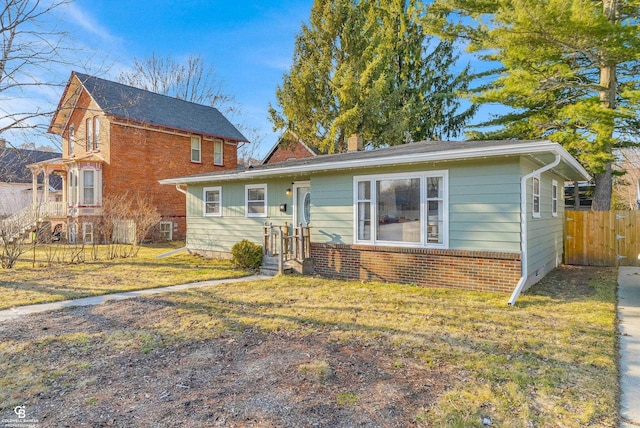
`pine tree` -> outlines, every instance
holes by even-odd
[[[474,105],[462,111],[458,94],[467,90],[470,79],[468,67],[457,74],[453,72],[457,59],[451,42],[439,42],[425,33],[420,21],[421,10],[416,1],[393,0],[385,2],[366,0],[316,0],[312,9],[309,24],[303,26],[296,39],[293,64],[276,93],[279,110],[270,108],[271,118],[276,129],[291,129],[306,143],[325,153],[346,150],[346,138],[353,133],[360,133],[369,146],[375,147],[400,144],[425,139],[451,138],[460,134],[466,122],[475,112]]]
[[[484,59],[498,62],[503,66],[496,70],[494,82],[481,88],[474,101],[483,104],[501,104],[509,107],[509,113],[498,115],[481,126],[498,126],[497,130],[469,135],[476,138],[544,138],[559,142],[581,161],[596,180],[595,210],[606,210],[610,208],[612,190],[611,179],[614,150],[631,143],[640,133],[638,126],[638,107],[640,43],[638,23],[640,0],[511,0],[496,2],[480,0],[434,0],[425,19],[430,28],[438,30],[443,36],[468,42],[470,50],[480,53]]]

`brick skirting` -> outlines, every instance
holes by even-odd
[[[422,286],[441,287],[508,293],[512,292],[521,275],[520,253],[508,253],[412,248],[396,247],[311,243],[311,252],[315,273],[328,277],[417,284]]]

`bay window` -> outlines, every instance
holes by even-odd
[[[355,243],[383,244],[407,246],[444,248],[448,246],[448,232],[447,185],[448,171],[427,172],[354,177],[355,218],[354,231]]]

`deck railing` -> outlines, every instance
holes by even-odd
[[[273,257],[277,256],[279,261],[279,271],[282,271],[283,263],[290,260],[295,260],[302,261],[310,257],[310,227],[301,225],[295,227],[286,223],[283,225],[274,225],[270,223],[265,223],[263,230],[263,255]]]

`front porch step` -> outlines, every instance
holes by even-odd
[[[274,276],[278,275],[279,271],[278,266],[278,256],[263,256],[263,260],[262,265],[260,269],[260,274],[267,276]],[[292,269],[288,262],[285,262],[283,268],[283,273],[291,273]]]

